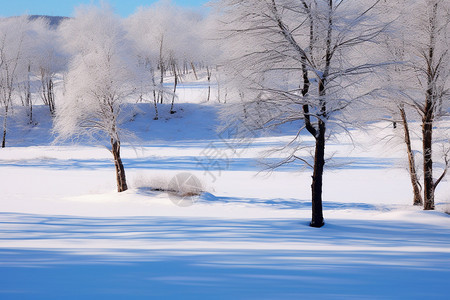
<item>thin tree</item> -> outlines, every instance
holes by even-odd
[[[412,148],[411,134],[407,116],[405,106],[403,103],[400,103],[398,107],[400,113],[401,119],[401,123],[403,127],[404,135],[404,140],[406,147],[408,158],[409,169],[410,179],[413,190],[413,205],[419,206],[423,205],[423,199],[421,194],[422,190],[422,187],[419,180],[415,158],[414,152]]]
[[[25,81],[21,86],[22,90],[21,96],[22,102],[25,107],[29,108],[28,114],[29,118],[29,124],[33,124],[33,103],[32,99],[31,82],[31,63],[30,63],[27,68],[28,70],[27,75]]]
[[[403,29],[387,33],[385,42],[386,56],[391,57],[392,62],[385,70],[387,80],[381,84],[383,87],[383,92],[378,94],[376,99],[381,100],[375,105],[374,109],[381,109],[381,114],[379,118],[383,120],[386,114],[393,117],[387,121],[392,122],[395,130],[397,124],[401,124],[402,130],[401,138],[405,146],[408,163],[408,168],[413,194],[413,205],[422,207],[423,203],[422,191],[423,189],[420,180],[419,168],[416,163],[416,152],[413,148],[412,133],[414,132],[411,128],[410,121],[408,116],[412,116],[413,121],[418,115],[410,98],[405,83],[411,81],[411,71],[410,67],[406,62],[408,58],[407,51],[403,37],[405,33]],[[400,12],[393,7],[391,2],[386,10],[386,14],[396,14],[397,22],[401,23],[399,18]]]
[[[211,94],[211,81],[212,71],[210,67],[208,66],[206,67],[207,75],[208,87],[207,102],[211,101],[210,100]]]
[[[177,63],[175,58],[173,56],[170,60],[170,64],[172,67],[172,72],[174,77],[174,81],[172,98],[170,112],[171,115],[177,112],[174,110],[174,103],[176,96],[176,91],[178,84],[179,79],[179,75],[177,72]]]

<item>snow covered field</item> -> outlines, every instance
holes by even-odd
[[[111,154],[103,147],[91,145],[52,144],[51,126],[45,107],[34,107],[39,124],[32,128],[22,123],[19,117],[12,121],[7,148],[0,151],[0,299],[372,299],[447,299],[450,279],[450,218],[444,211],[450,209],[450,186],[448,181],[442,183],[436,192],[437,211],[424,211],[411,206],[412,196],[408,174],[404,166],[405,155],[401,148],[377,144],[372,134],[354,132],[354,139],[362,145],[355,148],[348,143],[330,142],[326,151],[337,153],[325,176],[324,191],[325,226],[320,229],[309,227],[311,173],[297,165],[285,166],[270,174],[256,174],[262,169],[258,162],[260,152],[289,140],[290,131],[256,139],[247,145],[230,149],[230,142],[216,132],[218,110],[222,104],[202,103],[206,89],[202,84],[195,86],[184,85],[179,88],[181,103],[176,105],[177,114],[168,114],[169,106],[161,106],[161,119],[154,122],[150,104],[139,104],[140,111],[126,127],[136,132],[136,139],[123,145],[122,154],[131,190],[119,194],[115,192],[114,167]],[[206,191],[190,207],[174,205],[173,196],[150,188],[166,187],[174,176],[185,171],[198,177]]]

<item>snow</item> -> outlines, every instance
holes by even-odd
[[[289,128],[272,136],[260,137],[240,148],[229,149],[230,141],[219,136],[215,129],[218,124],[218,110],[224,105],[212,100],[205,104],[207,84],[201,81],[182,85],[176,114],[170,115],[168,105],[160,105],[160,120],[153,120],[152,104],[137,104],[137,116],[124,126],[137,136],[122,145],[122,156],[131,189],[121,194],[115,192],[114,166],[111,155],[104,147],[84,142],[78,145],[73,143],[53,144],[50,117],[45,107],[35,106],[36,127],[25,125],[24,111],[17,110],[12,118],[6,149],[0,149],[0,299],[292,299],[313,298],[336,299],[399,299],[446,299],[450,277],[450,221],[444,211],[450,208],[450,184],[443,181],[436,191],[437,211],[424,211],[411,205],[412,196],[403,150],[374,144],[374,135],[355,130],[353,138],[361,144],[355,148],[347,142],[330,141],[326,151],[335,153],[324,178],[324,210],[326,225],[320,229],[309,227],[311,172],[297,164],[284,167],[269,174],[262,172],[258,159],[261,152],[287,141],[293,132]],[[205,193],[195,198],[193,206],[181,207],[174,204],[172,196],[151,189],[166,186],[174,176],[184,172],[193,173],[202,183]]]

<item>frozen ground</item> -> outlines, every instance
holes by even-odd
[[[374,134],[355,132],[354,138],[363,145],[354,149],[349,143],[331,142],[327,150],[336,154],[325,176],[324,199],[326,225],[320,229],[310,228],[310,172],[295,165],[284,167],[269,175],[256,173],[261,169],[256,159],[261,151],[287,141],[290,130],[255,140],[246,146],[228,148],[232,140],[222,139],[214,129],[219,104],[197,103],[192,97],[204,98],[205,85],[180,87],[183,104],[178,104],[175,116],[167,114],[168,107],[161,107],[162,118],[155,122],[149,105],[141,105],[139,112],[127,127],[137,132],[137,137],[123,145],[123,154],[130,190],[120,194],[115,193],[114,170],[109,152],[102,147],[90,145],[53,145],[45,108],[35,107],[35,115],[40,124],[32,128],[12,119],[8,147],[0,151],[0,299],[368,299],[448,299],[448,284],[450,280],[450,218],[443,211],[449,209],[450,188],[447,180],[436,191],[438,211],[425,212],[410,205],[412,198],[407,173],[402,163],[404,157],[399,146],[374,145]],[[195,199],[194,205],[187,207],[176,206],[167,193],[151,191],[150,187],[165,187],[176,174],[184,172],[196,174],[207,192]]]

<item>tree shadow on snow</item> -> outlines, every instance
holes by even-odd
[[[229,299],[294,299],[317,296],[333,299],[379,297],[403,297],[414,298],[443,296],[450,274],[450,231],[436,226],[390,221],[350,220],[332,220],[321,230],[302,225],[297,219],[197,219],[169,217],[90,218],[0,213],[0,229],[2,246],[0,253],[0,294],[8,298],[19,295],[39,299],[94,297],[105,296],[114,299],[143,299],[149,297],[171,299],[196,299],[200,298]],[[423,283],[431,288],[422,289]]]

